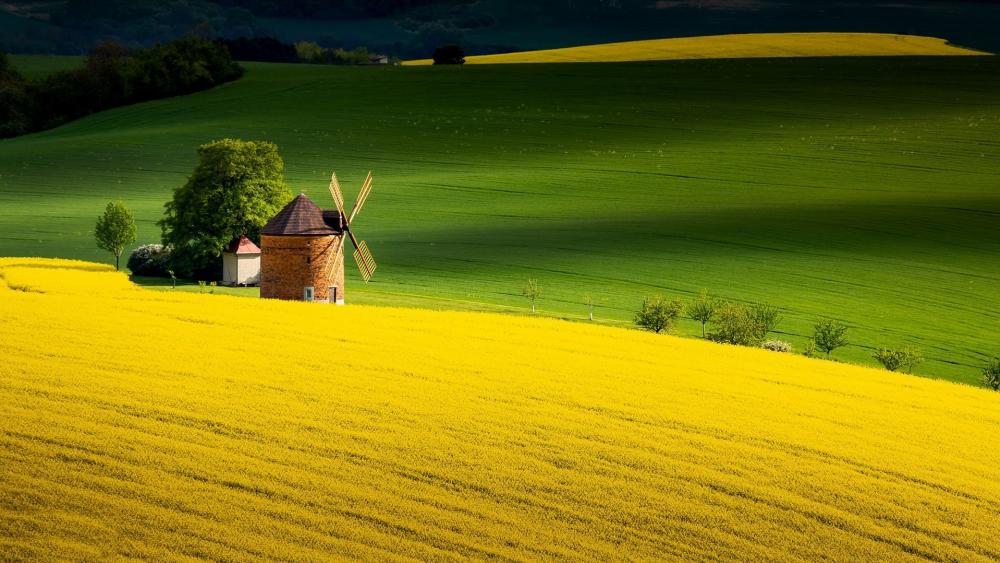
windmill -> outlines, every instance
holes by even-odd
[[[365,241],[358,239],[352,229],[355,220],[372,190],[372,175],[370,171],[363,183],[352,210],[347,214],[339,181],[335,173],[331,175],[329,190],[336,209],[321,209],[304,194],[297,195],[261,229],[260,293],[262,298],[297,300],[344,304],[344,253],[345,239],[349,238],[354,248],[353,257],[363,280],[367,285],[375,272],[377,265]]]
[[[338,178],[335,172],[331,175],[329,190],[336,206],[343,231],[350,239],[354,248],[353,257],[363,280],[367,284],[375,272],[377,265],[365,241],[356,238],[350,226],[363,206],[372,190],[373,178],[370,170],[363,183],[355,203],[349,216],[345,212],[344,199]],[[333,274],[333,266],[343,251],[345,240],[345,236],[339,237],[338,247],[335,252],[335,259],[329,262],[328,280]]]

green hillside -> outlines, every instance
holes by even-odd
[[[65,70],[69,70],[81,67],[85,61],[84,57],[76,56],[27,55],[9,55],[11,62],[25,77],[33,79],[40,79],[59,71]]]
[[[327,204],[326,180],[336,168],[350,197],[369,168],[376,172],[375,192],[356,224],[381,266],[372,284],[363,290],[357,276],[349,271],[348,300],[388,302],[425,297],[523,307],[520,289],[531,276],[545,288],[540,307],[548,313],[584,316],[583,294],[598,297],[597,318],[627,321],[645,294],[686,297],[704,287],[728,298],[769,301],[786,309],[780,329],[800,350],[815,321],[827,315],[850,322],[852,346],[834,356],[867,363],[874,346],[919,346],[928,358],[919,372],[974,383],[986,353],[1000,353],[1000,155],[1000,62],[993,57],[696,61],[591,65],[513,65],[454,68],[345,68],[298,65],[250,65],[246,78],[209,92],[105,112],[49,132],[0,142],[0,254],[109,259],[94,247],[89,231],[107,199],[120,196],[138,212],[141,242],[156,242],[162,204],[191,171],[198,144],[226,136],[271,139],[280,145],[292,186]]]

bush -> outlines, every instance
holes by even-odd
[[[730,344],[756,347],[762,343],[766,334],[765,328],[762,324],[760,315],[749,307],[739,303],[726,303],[720,307],[715,316],[713,323],[716,330],[708,336],[713,341]]]
[[[644,299],[641,309],[636,312],[634,320],[635,324],[646,330],[657,333],[669,330],[672,324],[679,316],[685,307],[680,300],[667,301],[658,295],[652,298]]]
[[[133,275],[151,277],[170,277],[170,249],[161,244],[147,244],[139,247],[132,251],[127,262],[127,266]]]
[[[1000,358],[994,358],[987,362],[987,363],[983,370],[983,381],[985,385],[996,391],[1000,389]]]
[[[786,353],[792,351],[792,345],[786,341],[776,340],[770,340],[764,342],[761,347],[767,350]]]
[[[433,53],[433,61],[435,65],[460,65],[465,63],[464,52],[460,46],[456,45],[448,45],[436,48]]]
[[[305,41],[301,41],[294,44],[294,46],[298,59],[309,63],[318,62],[323,53],[324,49],[315,42]]]
[[[731,344],[755,347],[761,345],[769,332],[775,328],[781,319],[777,308],[765,303],[754,303],[750,305],[746,305],[735,303],[717,303],[713,323],[716,329],[709,337],[713,341]]]
[[[812,358],[817,356],[817,352],[815,344],[813,341],[809,341],[806,345],[802,353],[806,357]]]
[[[295,44],[294,48],[297,54],[298,59],[304,62],[314,64],[341,65],[366,65],[371,63],[371,54],[366,47],[359,47],[349,51],[342,48],[324,48],[313,42],[302,41]]]
[[[848,345],[849,341],[846,337],[848,327],[838,321],[826,319],[816,324],[814,328],[813,342],[816,348],[825,352],[828,358],[833,350]]]
[[[768,333],[773,331],[781,320],[781,317],[777,308],[767,303],[752,303],[749,308],[751,315],[758,327],[760,332],[760,338],[764,339]]]
[[[915,349],[910,348],[899,350],[881,348],[872,356],[886,369],[893,372],[902,371],[909,374],[915,366],[923,362],[923,357],[920,351]]]

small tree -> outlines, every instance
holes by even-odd
[[[872,357],[881,364],[888,371],[896,371],[902,366],[902,360],[897,351],[885,348],[879,348]]]
[[[116,259],[115,264],[116,270],[120,270],[120,258],[126,246],[136,240],[136,227],[133,215],[121,201],[114,201],[107,204],[104,214],[98,217],[95,229],[95,239],[98,247],[113,253]]]
[[[813,341],[817,349],[824,351],[829,359],[832,350],[848,345],[848,340],[846,337],[848,327],[838,321],[828,319],[819,322],[815,325],[814,330]]]
[[[994,358],[989,360],[983,370],[983,381],[985,385],[991,388],[995,391],[1000,390],[1000,358]]]
[[[526,286],[522,289],[522,294],[530,300],[532,314],[536,312],[536,301],[542,294],[542,289],[534,278],[531,278],[527,280]]]
[[[924,358],[921,351],[915,348],[907,348],[903,350],[905,373],[911,373],[916,366],[924,362]]]
[[[716,329],[709,337],[714,341],[737,345],[750,346],[759,346],[764,338],[764,332],[759,320],[751,308],[739,303],[724,303],[717,310],[713,323]]]
[[[687,306],[686,313],[689,318],[701,323],[702,333],[703,338],[706,337],[706,327],[707,323],[713,320],[722,304],[719,300],[709,294],[706,290],[702,290],[695,299]]]
[[[457,65],[465,64],[464,51],[459,45],[447,45],[436,48],[433,53],[433,65],[444,65],[446,64]]]
[[[814,341],[810,340],[810,341],[806,343],[805,347],[802,353],[804,356],[812,358],[812,357],[816,357],[816,346]]]
[[[750,304],[749,310],[752,317],[759,330],[759,338],[762,340],[777,327],[782,318],[777,307],[775,307],[767,303],[758,303]]]
[[[593,322],[594,319],[594,313],[595,299],[594,295],[590,293],[587,293],[583,296],[584,302],[588,309],[588,319]]]
[[[909,374],[915,366],[923,362],[923,357],[920,351],[912,348],[908,348],[900,350],[883,348],[880,348],[873,356],[884,368],[890,371],[902,371]]]
[[[634,320],[635,324],[650,332],[659,333],[669,329],[671,325],[680,315],[684,308],[683,303],[678,300],[666,301],[662,296],[658,295],[652,298],[645,298],[640,310],[636,312]]]

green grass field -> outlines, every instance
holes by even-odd
[[[703,287],[732,299],[769,301],[785,309],[779,336],[802,348],[815,320],[829,316],[850,322],[852,345],[834,357],[869,364],[872,347],[920,346],[928,360],[917,372],[975,384],[984,355],[1000,353],[1000,62],[994,57],[695,61],[615,64],[513,65],[454,68],[345,68],[304,65],[251,65],[244,80],[204,93],[105,112],[52,131],[0,142],[0,255],[60,256],[108,260],[93,244],[89,230],[108,199],[121,197],[138,213],[141,242],[156,242],[162,204],[192,169],[198,144],[226,136],[277,141],[293,188],[329,205],[326,184],[330,170],[338,170],[350,198],[368,169],[375,170],[375,191],[356,225],[381,265],[374,282],[362,291],[355,272],[349,271],[347,300],[449,307],[527,307],[519,291],[528,277],[537,278],[545,291],[539,306],[548,314],[583,317],[585,292],[598,296],[597,318],[627,322],[645,294],[689,297]],[[695,322],[684,322],[678,332],[697,333]]]
[[[76,56],[25,55],[9,55],[11,62],[25,77],[33,79],[40,79],[59,71],[79,68],[84,63],[84,57]]]

